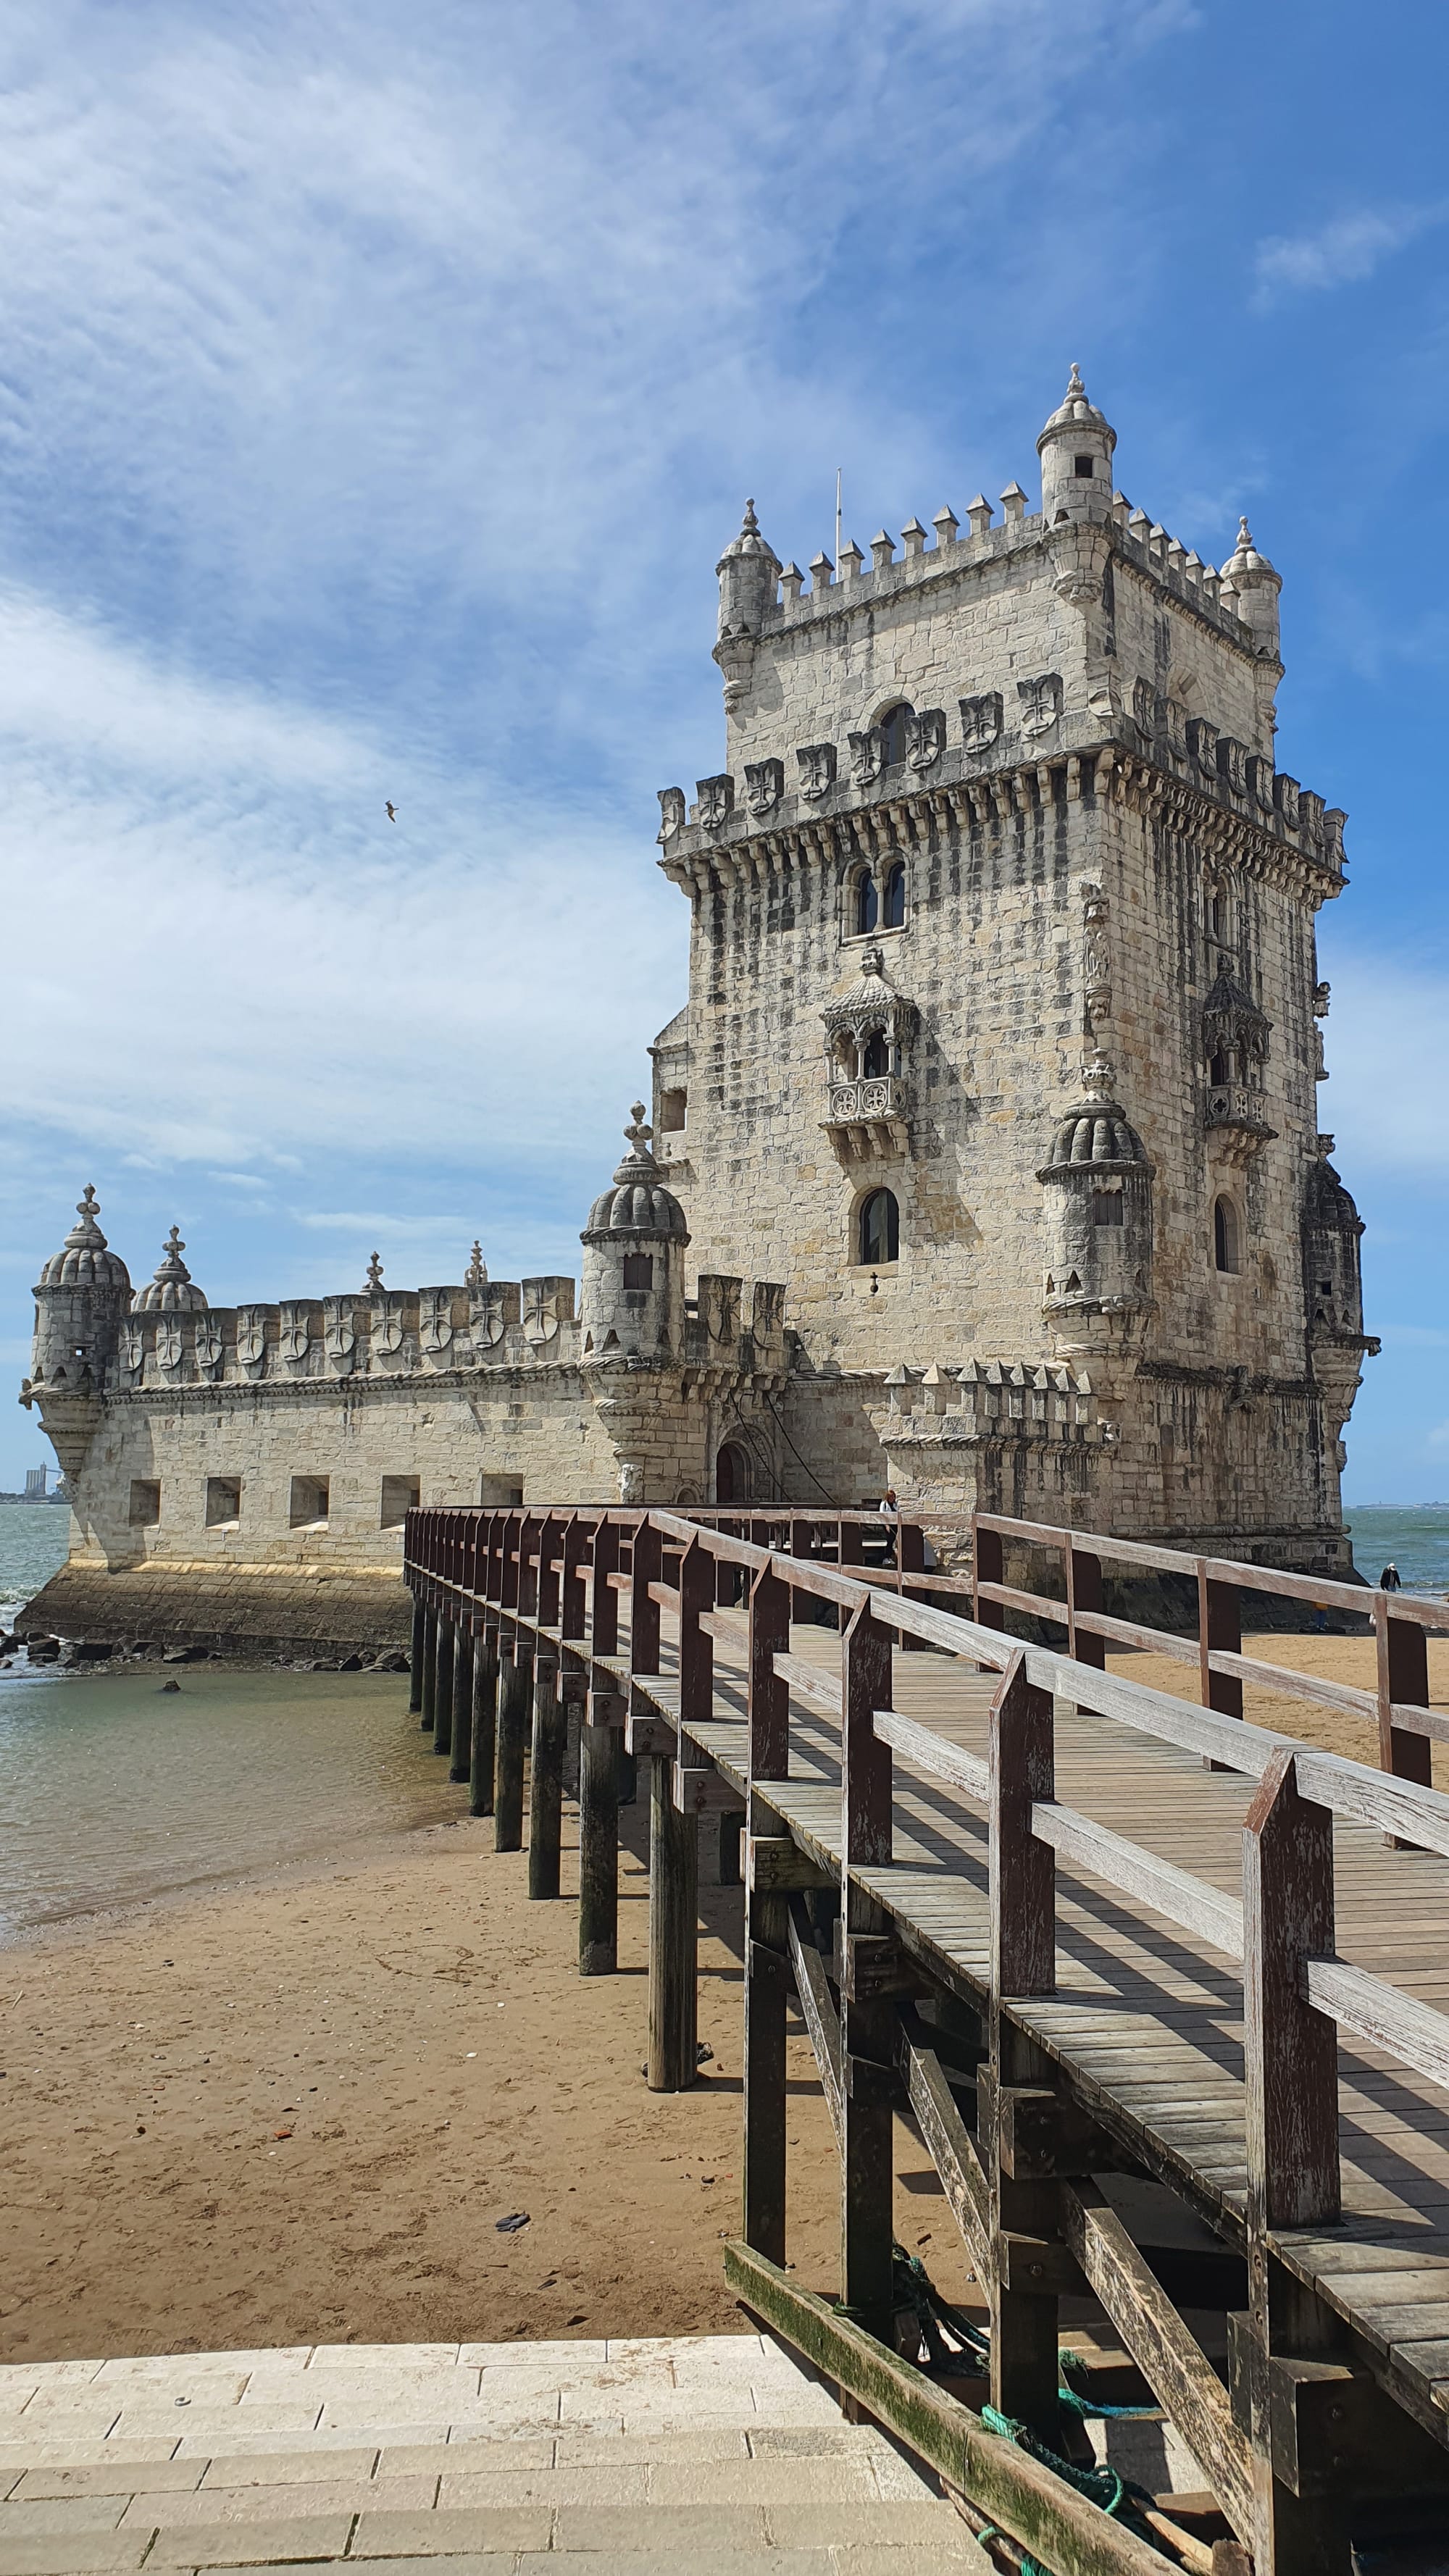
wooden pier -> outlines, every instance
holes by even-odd
[[[933,1570],[922,1524],[863,1515],[586,1509],[415,1510],[407,1525],[415,1710],[506,1850],[528,1839],[530,1893],[556,1896],[564,1784],[579,1800],[581,1974],[613,1970],[621,1769],[650,1765],[649,2084],[668,2091],[694,2081],[697,1822],[743,1827],[744,2185],[740,2235],[725,2257],[742,2302],[937,2471],[1006,2567],[1030,2558],[1061,2576],[1135,2576],[1177,2565],[1227,2576],[1335,2576],[1397,2541],[1449,2531],[1449,1851],[1449,1798],[1429,1786],[1429,1745],[1449,1724],[1429,1707],[1426,1637],[1449,1629],[1443,1605],[980,1515],[969,1573]],[[989,2385],[944,2387],[902,2354],[892,2256],[892,2114],[913,2116],[990,2307]],[[1058,2300],[1094,2298],[1122,2371],[1176,2426],[1205,2483],[1177,2503],[1128,2498],[1112,2513],[1071,2469],[1087,2455],[1060,2410]],[[803,2290],[785,2268],[786,2028],[792,2006],[808,2031],[840,2154],[842,2267],[834,2301]],[[1377,1689],[1363,1693],[1242,1652],[1242,1600],[1273,1593],[1369,1618],[1377,1636]],[[1375,1720],[1382,1767],[1361,1765],[1241,1720],[1244,1681]],[[1103,1567],[1192,1578],[1199,1633],[1179,1637],[1103,1611]],[[1109,1642],[1170,1654],[1197,1667],[1202,1706],[1104,1670]],[[1153,2201],[1193,2216],[1207,2252],[1178,2257],[1139,2216]],[[1006,1634],[1009,1614],[1064,1638],[1060,1648]],[[1003,1579],[1010,1564],[1055,1568],[1044,1589]]]

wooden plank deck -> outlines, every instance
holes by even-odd
[[[1009,2008],[1107,2128],[1234,2239],[1244,2234],[1245,2184],[1242,1979],[1231,1959],[1058,1856],[1056,1993]],[[1335,2229],[1274,2234],[1276,2252],[1344,2318],[1400,2401],[1443,2439],[1449,2424],[1449,2093],[1359,2040],[1339,2040],[1339,2112],[1344,2218]],[[1242,1889],[1243,1821],[1256,1784],[1246,1776],[1205,1769],[1195,1756],[1059,1701],[1056,1724],[1056,1798],[1232,1897]],[[968,1798],[916,1774],[897,1753],[894,1777],[894,1860],[856,1871],[858,1879],[932,1971],[976,1998],[989,1988],[986,1819]],[[1431,2004],[1449,1992],[1449,1862],[1430,1854],[1388,1848],[1374,1829],[1334,1820],[1338,1954]],[[835,1871],[842,1855],[838,1731],[792,1691],[790,1778],[761,1792],[797,1839]],[[893,1659],[894,1709],[984,1759],[994,1678],[941,1656],[897,1651]],[[688,1738],[744,1793],[747,1771],[743,1615],[716,1620],[713,1715]],[[617,1660],[619,1681],[678,1722],[672,1619],[665,1613],[659,1676],[633,1675]],[[839,1672],[839,1637],[820,1626],[795,1625],[789,1651],[806,1663]]]

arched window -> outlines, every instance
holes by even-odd
[[[868,869],[862,871],[855,884],[853,912],[853,925],[856,935],[868,933],[876,928],[878,916],[878,896],[873,873]]]
[[[862,1072],[866,1078],[883,1078],[889,1071],[889,1053],[888,1042],[884,1031],[878,1029],[871,1034],[864,1049]]]
[[[881,927],[888,930],[903,926],[905,917],[905,864],[897,859],[888,869],[885,880],[881,919]]]
[[[1214,1244],[1215,1266],[1220,1273],[1236,1274],[1240,1266],[1238,1213],[1234,1202],[1226,1196],[1218,1196],[1214,1204]]]
[[[749,1498],[748,1463],[743,1449],[736,1443],[726,1442],[717,1453],[715,1468],[716,1503],[721,1506],[744,1504]]]
[[[876,1267],[895,1262],[899,1256],[899,1211],[895,1195],[882,1187],[869,1194],[860,1207],[858,1222],[858,1259],[863,1266]]]
[[[879,729],[885,737],[884,765],[888,767],[897,765],[905,760],[907,744],[906,719],[914,714],[914,710],[907,702],[901,702],[887,711],[878,721]]]

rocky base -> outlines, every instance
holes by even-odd
[[[217,1574],[136,1566],[111,1572],[68,1565],[59,1570],[17,1617],[17,1638],[77,1640],[95,1649],[121,1648],[200,1649],[213,1656],[246,1660],[367,1655],[409,1647],[412,1599],[400,1578],[341,1574]]]

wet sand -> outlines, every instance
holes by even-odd
[[[524,1855],[495,1855],[490,1821],[464,1819],[372,1847],[338,1866],[158,1904],[126,1917],[52,1929],[0,1951],[5,2036],[0,2111],[9,2239],[0,2293],[0,2359],[81,2357],[330,2341],[434,2341],[725,2331],[739,2321],[721,2280],[719,2242],[738,2222],[741,2016],[738,1891],[702,1887],[700,2035],[716,2054],[689,2095],[651,2096],[643,2082],[648,1888],[636,1850],[624,1855],[620,1976],[580,1981],[576,1966],[576,1869],[567,1819],[563,1900],[529,1904]],[[833,2289],[838,2228],[836,2155],[806,2041],[791,2039],[791,2253],[803,2281]],[[897,2122],[896,2229],[951,2295],[967,2287],[960,2245],[919,2142]],[[1250,1715],[1363,1759],[1371,1731],[1333,1713],[1250,1693]],[[1290,1637],[1267,1648],[1283,1661],[1368,1686],[1372,1641]],[[1192,1696],[1192,1668],[1125,1655],[1113,1667]],[[1431,1688],[1449,1692],[1449,1644],[1431,1647]],[[500,2235],[497,2220],[526,2211],[527,2227]]]

